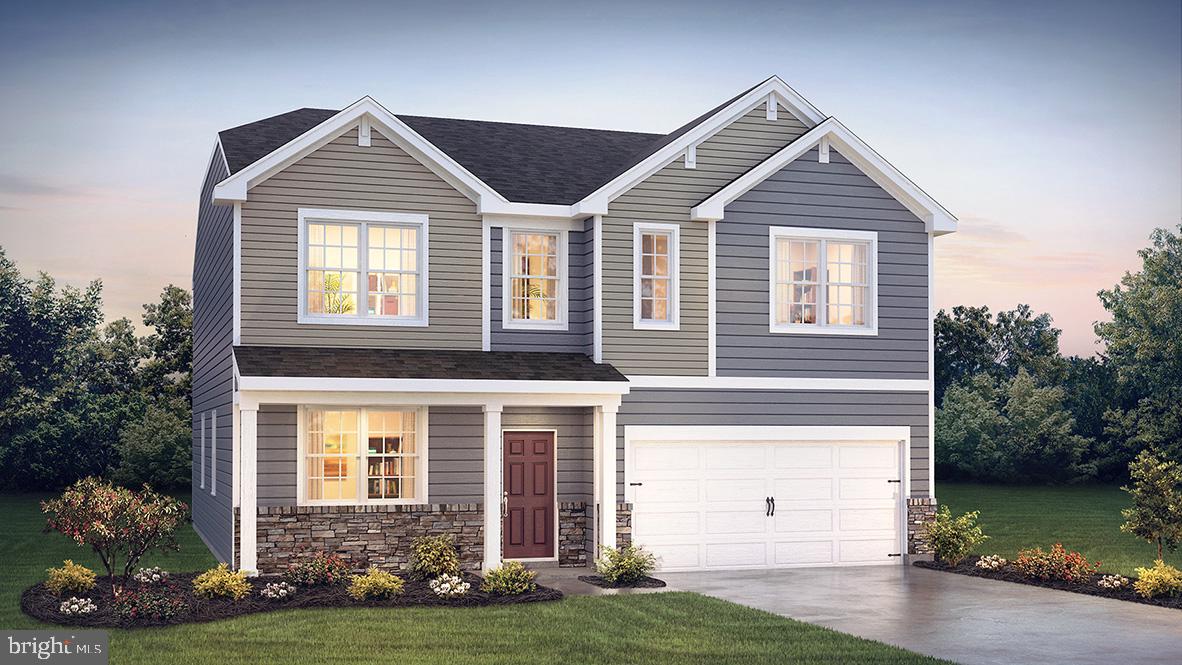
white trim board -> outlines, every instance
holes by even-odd
[[[759,390],[902,392],[924,392],[929,391],[930,381],[919,379],[872,379],[793,377],[687,376],[666,376],[645,375],[627,377],[631,389]]]
[[[772,155],[691,209],[691,219],[703,221],[724,219],[726,206],[825,140],[851,162],[924,222],[928,232],[937,235],[955,232],[957,228],[957,219],[937,202],[836,119],[831,117],[817,125],[790,144]]]
[[[624,395],[628,393],[629,385],[626,381],[542,381],[520,380],[367,378],[297,377],[255,377],[245,376],[240,378],[239,391],[393,392],[450,393],[566,394]]]

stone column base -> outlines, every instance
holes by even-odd
[[[905,559],[908,563],[919,560],[930,561],[933,557],[932,550],[927,540],[926,523],[935,515],[937,508],[937,500],[933,497],[915,497],[907,499],[907,538],[908,550]]]

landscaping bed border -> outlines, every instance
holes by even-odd
[[[916,567],[970,576],[1047,588],[1119,600],[1182,610],[1182,595],[1172,597],[1166,596],[1151,598],[1145,598],[1136,593],[1131,587],[1132,577],[1129,586],[1121,589],[1108,589],[1098,586],[1097,581],[1103,577],[1105,573],[1094,573],[1084,582],[1069,582],[1061,580],[1043,580],[1025,576],[1013,569],[1009,563],[1003,568],[995,570],[979,568],[975,565],[981,556],[971,556],[955,566],[939,561],[916,561],[912,565]]]
[[[81,627],[130,629],[206,622],[280,610],[327,607],[473,607],[562,600],[562,591],[540,585],[533,591],[517,595],[498,595],[480,591],[481,577],[468,573],[463,576],[472,586],[467,594],[457,597],[440,597],[428,587],[428,580],[404,578],[404,592],[388,599],[356,600],[347,594],[348,582],[330,585],[299,587],[292,598],[285,600],[272,600],[262,596],[261,592],[267,583],[281,581],[283,576],[262,576],[251,578],[252,589],[246,597],[236,601],[228,598],[205,599],[194,596],[192,581],[200,572],[170,573],[169,582],[186,607],[174,617],[160,621],[129,621],[117,616],[110,578],[99,578],[97,586],[90,592],[55,594],[39,582],[22,592],[20,605],[23,613],[42,622]],[[99,608],[89,614],[69,616],[61,613],[58,607],[71,596],[91,598]],[[143,585],[129,581],[125,590],[132,592],[157,588],[162,585]]]
[[[599,587],[609,589],[620,589],[635,588],[640,589],[663,588],[667,586],[664,581],[650,576],[646,576],[634,583],[628,584],[616,583],[614,584],[609,582],[603,577],[599,575],[585,575],[577,577],[581,581]]]

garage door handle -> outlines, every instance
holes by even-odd
[[[771,516],[772,512],[772,505],[771,501],[772,501],[770,497],[765,497],[765,516]]]
[[[644,484],[641,482],[631,482],[630,481],[629,486],[641,486]]]
[[[773,516],[775,515],[776,506],[774,497],[775,496],[771,497],[771,511],[770,515]]]

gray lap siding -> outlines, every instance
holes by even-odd
[[[820,164],[815,148],[729,205],[724,220],[717,223],[717,371],[720,376],[764,376],[849,378],[928,379],[928,236],[923,222],[833,149],[830,164]],[[769,332],[769,228],[773,226],[873,231],[878,233],[878,334],[873,336],[800,335]]]
[[[801,391],[744,390],[740,391],[634,389],[624,398],[617,420],[617,494],[623,500],[624,428],[630,425],[708,426],[907,426],[911,430],[910,448],[911,496],[930,496],[929,459],[928,397],[926,392]]]

